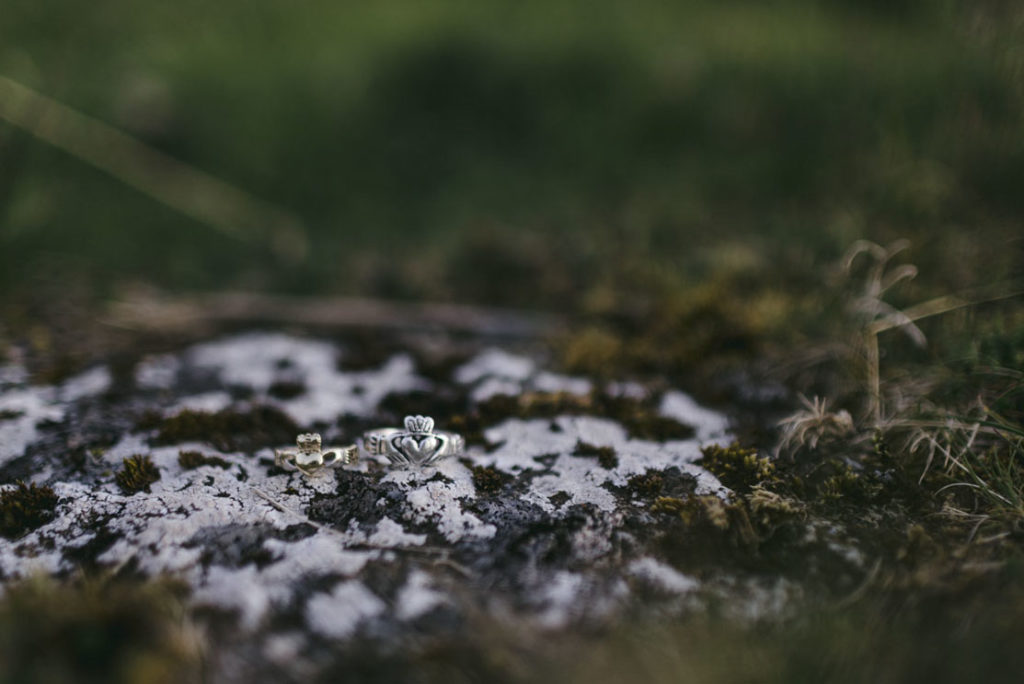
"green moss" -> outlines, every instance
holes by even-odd
[[[803,517],[807,507],[801,502],[790,497],[784,496],[758,485],[753,488],[745,499],[747,503],[751,519],[763,529],[769,529],[794,519]]]
[[[774,472],[764,483],[776,492],[798,499],[808,505],[816,506],[819,514],[827,516],[844,515],[844,507],[837,504],[845,503],[866,504],[885,491],[890,497],[904,499],[916,508],[926,504],[927,495],[924,489],[917,484],[916,477],[907,479],[892,457],[869,454],[862,457],[860,469],[855,469],[845,458],[833,456],[820,456],[814,459],[805,458],[792,461],[780,461],[776,463]]]
[[[50,580],[35,579],[8,586],[0,605],[0,682],[35,684],[133,684],[140,681],[149,684],[187,684],[200,681],[199,659],[195,642],[183,629],[182,587],[161,581],[139,584],[91,580],[59,585]]]
[[[478,493],[494,493],[500,491],[502,487],[512,479],[512,476],[499,470],[492,466],[475,466],[469,465],[474,485]]]
[[[751,488],[771,478],[776,470],[770,458],[759,456],[756,449],[742,447],[735,442],[727,447],[716,445],[710,445],[702,448],[703,457],[698,463],[718,477],[721,482],[736,492],[741,493],[749,492]]]
[[[618,466],[618,457],[613,447],[607,446],[597,446],[578,440],[573,451],[572,455],[580,457],[596,457],[600,466],[606,469],[612,469]]]
[[[848,466],[844,466],[839,473],[828,478],[823,482],[819,489],[820,496],[826,501],[837,501],[845,499],[862,500],[867,499],[870,490],[865,486],[865,482]]]
[[[122,467],[115,476],[115,481],[125,494],[131,495],[141,491],[150,492],[150,485],[160,479],[160,472],[148,455],[134,455],[123,460]]]
[[[660,494],[664,488],[664,478],[658,471],[648,471],[643,474],[634,476],[628,479],[627,488],[634,494],[642,498],[649,498]]]
[[[300,429],[288,416],[273,407],[257,406],[246,412],[225,409],[214,413],[186,409],[173,416],[165,418],[144,416],[137,426],[141,429],[156,429],[157,433],[152,442],[156,444],[176,444],[195,441],[206,443],[221,451],[235,451],[252,452],[268,446],[292,443]]]
[[[658,497],[655,501],[650,510],[655,513],[677,516],[688,526],[703,524],[708,524],[720,530],[725,530],[730,527],[729,506],[716,496],[706,495],[704,496],[694,496],[683,499],[672,497]]]
[[[223,469],[227,469],[231,467],[231,463],[221,458],[214,456],[207,456],[197,451],[179,451],[178,463],[185,470],[194,469],[203,466],[215,466]]]
[[[724,501],[715,495],[691,496],[684,499],[672,497],[658,497],[650,509],[652,513],[674,517],[682,521],[690,533],[703,533],[705,540],[719,539],[732,548],[755,550],[791,523],[803,517],[805,508],[800,502],[757,486],[747,494],[732,501]],[[722,562],[720,556],[715,562]]]
[[[875,455],[884,462],[892,462],[892,455],[890,450],[890,446],[886,437],[882,430],[875,430],[872,435],[872,447]]]
[[[687,502],[683,499],[675,497],[658,497],[650,509],[652,513],[674,515],[678,515],[682,516],[683,512],[687,507]]]
[[[19,481],[14,489],[6,490],[0,493],[0,535],[9,539],[14,539],[50,521],[53,517],[53,510],[59,499],[50,487],[24,483]]]

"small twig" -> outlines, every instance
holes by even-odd
[[[298,297],[236,292],[229,292],[191,298],[174,298],[141,293],[113,302],[106,322],[117,327],[165,331],[229,323],[267,323],[325,328],[368,328],[397,330],[440,329],[488,336],[518,338],[540,338],[556,334],[565,328],[564,320],[558,315],[444,303],[409,303],[358,297]]]

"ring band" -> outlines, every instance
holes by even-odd
[[[356,445],[350,445],[321,449],[321,436],[316,433],[301,433],[296,440],[296,448],[275,449],[275,465],[288,470],[297,470],[306,475],[312,475],[326,468],[332,468],[353,463],[358,458],[358,449]]]
[[[382,428],[365,432],[363,438],[363,447],[368,454],[376,456],[385,456],[393,465],[428,465],[447,457],[456,456],[463,452],[465,444],[463,437],[456,433],[441,431],[434,431],[434,419],[423,416],[407,416],[404,421],[405,429],[393,428]]]

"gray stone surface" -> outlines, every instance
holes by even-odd
[[[300,428],[322,430],[326,444],[353,440],[344,430],[402,418],[394,413],[404,397],[444,396],[447,406],[472,407],[495,396],[539,392],[590,393],[593,382],[550,372],[530,358],[494,348],[480,350],[440,378],[425,378],[411,355],[397,354],[366,370],[342,371],[345,349],[330,342],[272,333],[246,333],[138,360],[130,377],[116,380],[100,365],[53,387],[32,386],[17,363],[0,367],[0,407],[9,416],[0,427],[0,486],[9,488],[17,477],[52,486],[60,498],[54,520],[16,540],[0,540],[0,576],[5,582],[38,572],[63,577],[84,568],[151,577],[171,575],[188,582],[193,608],[215,614],[249,645],[248,666],[263,659],[298,673],[315,662],[316,645],[358,639],[394,642],[417,630],[456,630],[478,612],[545,631],[605,620],[652,597],[662,610],[696,601],[703,583],[671,566],[648,541],[656,520],[629,486],[630,478],[654,470],[665,476],[667,494],[728,494],[715,477],[697,465],[701,444],[729,441],[728,421],[676,389],[648,398],[644,387],[628,383],[609,384],[605,391],[652,401],[659,414],[694,428],[693,439],[660,442],[636,438],[614,419],[584,415],[495,419],[469,447],[464,458],[443,460],[434,467],[398,469],[370,460],[310,478],[273,467],[273,444],[254,445],[251,451],[215,448],[209,441],[162,443],[155,428],[138,429],[142,414],[177,415],[182,409],[247,411],[255,405],[277,408]],[[161,473],[149,491],[126,495],[113,480],[123,458],[148,453]],[[769,584],[752,589],[742,611],[777,604],[788,588]],[[186,470],[177,462],[181,450],[197,451],[225,462]],[[615,449],[614,464],[574,453],[578,442]],[[493,466],[500,481],[478,492],[472,469],[477,466]],[[434,412],[439,429],[447,429],[450,416]],[[274,391],[284,381],[292,390]]]

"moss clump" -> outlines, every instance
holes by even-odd
[[[650,509],[652,513],[678,517],[688,529],[711,533],[712,537],[725,541],[730,547],[756,551],[781,530],[789,528],[788,524],[803,514],[803,506],[798,502],[781,496],[757,486],[750,494],[730,503],[712,495],[694,496],[683,499],[671,497],[658,497]]]
[[[203,466],[213,466],[225,469],[230,469],[231,463],[221,458],[214,456],[207,456],[197,451],[179,451],[178,463],[182,468],[188,470],[197,468]]]
[[[770,458],[759,456],[756,449],[742,447],[735,442],[727,447],[712,445],[702,448],[703,457],[698,463],[714,474],[727,486],[739,493],[747,493],[755,486],[771,478],[776,470]]]
[[[658,497],[655,501],[650,510],[655,513],[673,515],[677,516],[688,526],[706,523],[720,530],[727,530],[730,526],[729,506],[716,496],[707,495],[705,496],[694,496],[683,499],[672,497]]]
[[[664,488],[664,478],[658,471],[648,471],[643,474],[634,476],[629,479],[627,485],[629,490],[638,496],[645,498],[649,498],[660,494]]]
[[[503,472],[492,466],[471,466],[472,477],[474,485],[478,493],[494,493],[500,491],[503,486],[509,482],[512,478],[509,474]]]
[[[50,521],[53,517],[53,510],[59,500],[51,487],[25,483],[19,481],[14,489],[0,492],[0,535],[9,539],[14,539]]]
[[[150,485],[160,479],[160,472],[148,455],[134,455],[123,460],[123,466],[116,476],[115,481],[123,492],[127,495],[131,495],[141,491],[150,492]]]
[[[675,497],[658,497],[650,509],[651,513],[677,515],[681,515],[686,508],[686,500]]]
[[[156,420],[144,419],[139,425],[140,429],[158,429],[157,435],[151,440],[155,444],[176,444],[192,441],[204,442],[221,451],[227,452],[234,451],[252,452],[270,445],[292,443],[300,429],[288,416],[273,407],[258,406],[244,412],[227,409],[213,413],[191,410],[184,410],[173,416]]]
[[[763,529],[768,529],[804,515],[806,506],[798,500],[776,493],[759,485],[752,488],[746,499],[751,519]]]
[[[612,469],[618,466],[618,458],[614,448],[607,446],[597,446],[578,440],[572,455],[580,457],[596,457],[600,466],[606,469]]]
[[[55,684],[128,684],[138,682],[150,684],[188,684],[201,681],[197,649],[182,628],[184,610],[180,598],[182,591],[179,585],[159,581],[146,584],[88,581],[64,585],[40,578],[12,585],[7,589],[0,605],[0,681]]]
[[[868,500],[879,487],[872,486],[849,466],[843,463],[838,468],[838,472],[824,480],[818,489],[819,494],[825,502],[837,502],[842,500],[863,501]]]

